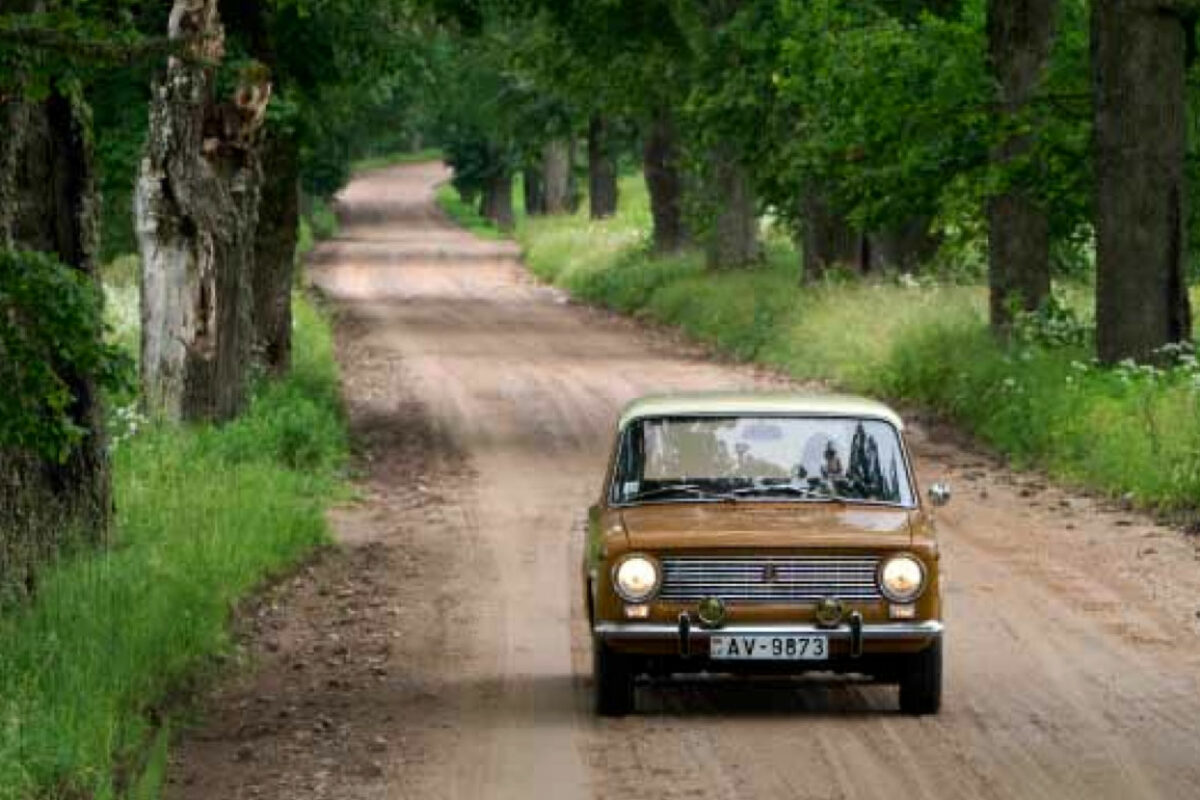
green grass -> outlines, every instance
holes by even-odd
[[[397,165],[441,160],[443,156],[442,150],[438,148],[427,148],[414,152],[389,154],[373,156],[358,160],[352,166],[352,173],[356,175],[375,170]]]
[[[771,365],[797,378],[825,381],[839,388],[921,406],[958,423],[1023,466],[1038,466],[1061,478],[1115,495],[1131,494],[1142,507],[1195,513],[1200,507],[1200,369],[1188,363],[1170,371],[1096,368],[1082,346],[1002,345],[987,332],[985,286],[949,285],[889,278],[867,281],[842,279],[804,288],[798,284],[799,258],[789,241],[768,236],[765,262],[754,270],[707,271],[697,252],[658,258],[647,251],[650,217],[644,185],[637,175],[621,180],[621,210],[614,219],[594,223],[582,213],[565,217],[519,219],[516,233],[531,271],[588,302],[674,326],[731,357]],[[1061,295],[1086,318],[1091,293],[1084,286],[1066,286]]]
[[[510,238],[510,234],[502,230],[491,221],[480,214],[477,203],[466,203],[450,183],[446,182],[438,186],[435,197],[438,205],[457,223],[481,238],[496,240]],[[522,179],[519,174],[513,181],[513,198],[514,216],[519,219],[524,215],[523,185]]]
[[[112,546],[107,552],[65,560],[44,570],[32,605],[6,609],[0,617],[0,798],[156,796],[165,765],[166,735],[151,719],[169,705],[173,693],[191,685],[230,652],[229,618],[237,603],[271,576],[283,573],[328,538],[323,511],[341,485],[339,477],[347,450],[329,327],[311,305],[299,299],[296,309],[295,369],[286,380],[260,386],[246,415],[222,427],[145,428],[135,432],[136,415],[115,413],[114,485],[117,516]]]

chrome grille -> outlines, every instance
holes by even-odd
[[[662,558],[664,577],[659,599],[678,602],[697,601],[706,597],[718,597],[727,601],[770,603],[808,603],[827,597],[834,597],[848,601],[868,602],[882,599],[875,580],[878,559],[873,557],[814,556],[796,557],[679,557]]]

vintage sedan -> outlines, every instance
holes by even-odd
[[[640,675],[663,676],[692,672],[740,674],[849,673],[899,685],[899,708],[914,715],[939,711],[942,680],[942,624],[938,548],[930,506],[948,501],[949,489],[936,483],[927,506],[920,498],[898,415],[883,404],[861,398],[824,395],[710,393],[649,397],[632,402],[621,415],[602,497],[590,510],[583,571],[586,607],[593,634],[595,707],[601,715],[621,715],[634,710],[634,682]]]

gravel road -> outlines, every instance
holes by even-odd
[[[589,710],[590,648],[577,581],[584,509],[598,492],[616,413],[629,398],[655,390],[786,386],[777,376],[717,361],[672,337],[573,303],[523,272],[512,243],[481,240],[453,226],[433,205],[434,186],[448,176],[439,164],[396,167],[359,178],[342,194],[343,234],[317,251],[311,273],[338,313],[338,347],[361,475],[359,497],[331,515],[342,545],[272,590],[242,617],[243,667],[200,700],[201,723],[183,736],[171,763],[169,797],[501,799],[642,798],[1196,798],[1200,790],[1200,542],[1137,515],[1008,469],[941,428],[916,420],[910,433],[922,479],[948,478],[957,495],[941,515],[947,604],[946,701],[937,718],[899,716],[893,688],[816,681],[739,683],[698,680],[639,689],[640,716],[595,720]]]

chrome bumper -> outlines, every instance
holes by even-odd
[[[709,640],[713,635],[726,636],[818,635],[827,637],[831,640],[850,640],[854,634],[851,625],[841,625],[831,628],[802,624],[762,625],[735,625],[711,629],[691,625],[685,634],[692,640]],[[594,635],[602,639],[678,641],[681,637],[680,626],[668,623],[627,623],[599,622],[593,626]],[[941,621],[931,620],[918,622],[874,623],[861,625],[861,634],[863,641],[926,639],[941,637],[944,627]]]

